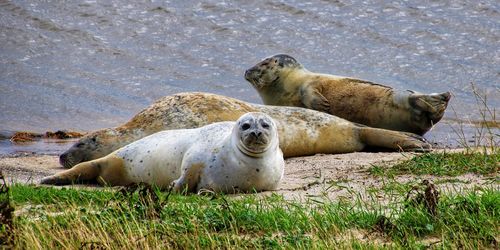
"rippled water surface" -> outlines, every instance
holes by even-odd
[[[436,141],[456,140],[457,135],[450,126],[454,120],[481,119],[470,84],[474,83],[480,91],[488,96],[488,105],[492,108],[500,108],[500,3],[496,1],[310,1],[117,1],[0,1],[0,130],[12,131],[21,130],[41,131],[64,129],[86,131],[118,125],[160,97],[182,91],[202,91],[221,94],[261,104],[259,96],[243,78],[243,71],[267,56],[279,53],[291,54],[312,71],[357,77],[401,88],[427,92],[452,91],[453,97],[444,121],[427,135]],[[468,127],[465,132],[469,138],[475,129]]]

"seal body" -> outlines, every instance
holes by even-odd
[[[280,54],[265,59],[245,72],[245,77],[259,93],[265,104],[271,105],[303,107],[320,111],[335,115],[353,122],[364,124],[368,126],[415,133],[422,135],[432,128],[443,116],[450,97],[450,93],[432,94],[423,94],[412,91],[399,91],[387,86],[358,79],[333,75],[315,73],[307,70],[291,56]]]
[[[346,153],[360,151],[367,147],[373,147],[394,150],[417,151],[430,149],[430,145],[422,138],[413,134],[374,128],[363,126],[329,114],[305,108],[261,105],[244,102],[233,98],[207,93],[192,93],[181,93],[164,97],[139,113],[128,122],[115,128],[109,128],[93,132],[82,138],[60,156],[60,163],[67,168],[84,161],[88,161],[102,157],[128,144],[153,133],[164,130],[195,128],[216,122],[227,121],[236,121],[239,117],[248,112],[261,112],[269,115],[275,121],[278,131],[280,147],[283,151],[284,157],[290,157],[312,155],[320,153]]]
[[[278,131],[275,122],[268,116],[261,113],[247,113],[235,122],[224,122],[211,124],[200,128],[162,131],[143,138],[121,148],[103,158],[81,163],[66,171],[42,179],[42,184],[69,184],[73,182],[97,179],[100,183],[108,185],[127,185],[135,183],[147,183],[165,189],[172,185],[176,191],[190,191],[195,192],[201,189],[207,189],[225,193],[271,190],[276,189],[283,176],[284,168],[283,154],[279,147]]]

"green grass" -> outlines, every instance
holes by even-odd
[[[62,205],[85,203],[93,203],[99,206],[101,206],[105,204],[116,195],[111,192],[96,192],[90,189],[80,189],[61,187],[63,188],[51,188],[20,185],[14,185],[15,192],[12,193],[12,199],[15,205],[17,205],[29,203],[34,205],[56,203]]]
[[[390,167],[378,166],[372,166],[369,170],[371,174],[378,176],[393,176],[406,174],[421,175],[429,174],[439,176],[456,176],[468,173],[472,173],[484,175],[493,175],[499,172],[500,168],[500,151],[498,150],[489,154],[473,152],[475,153],[449,153],[445,152],[441,153],[428,153],[420,155]]]
[[[144,188],[126,193],[110,189],[84,190],[15,185],[10,188],[12,201],[19,213],[14,221],[14,245],[18,248],[39,248],[50,249],[73,248],[108,248],[112,249],[161,248],[291,248],[311,249],[339,248],[425,248],[428,244],[425,240],[430,238],[439,240],[434,246],[445,248],[481,248],[494,246],[500,224],[500,192],[491,188],[474,191],[461,195],[441,197],[436,216],[430,215],[423,205],[410,205],[403,198],[385,205],[357,200],[347,201],[298,202],[285,200],[279,195],[264,197],[254,195],[232,196],[215,195],[207,196],[182,196]],[[378,239],[388,245],[364,239],[359,234]]]

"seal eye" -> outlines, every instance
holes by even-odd
[[[249,129],[250,128],[250,124],[246,123],[242,125],[241,127],[242,131],[243,129],[244,131]]]
[[[268,123],[263,122],[262,124],[261,124],[263,128],[268,129],[270,127]]]

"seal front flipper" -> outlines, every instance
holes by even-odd
[[[328,113],[330,112],[330,104],[327,98],[324,97],[316,87],[312,86],[312,84],[309,84],[304,86],[300,88],[300,95],[301,101],[306,108],[312,109]]]
[[[99,162],[97,163],[98,159],[93,161],[85,162],[78,164],[72,168],[56,174],[51,176],[46,177],[41,180],[41,184],[58,185],[66,185],[79,182],[92,180],[96,179],[100,172]]]
[[[174,181],[173,184],[173,190],[176,192],[181,193],[185,191],[188,192],[196,192],[197,187],[200,181],[201,175],[201,173],[204,167],[204,162],[192,164],[190,165],[182,168],[183,172],[180,178]]]

